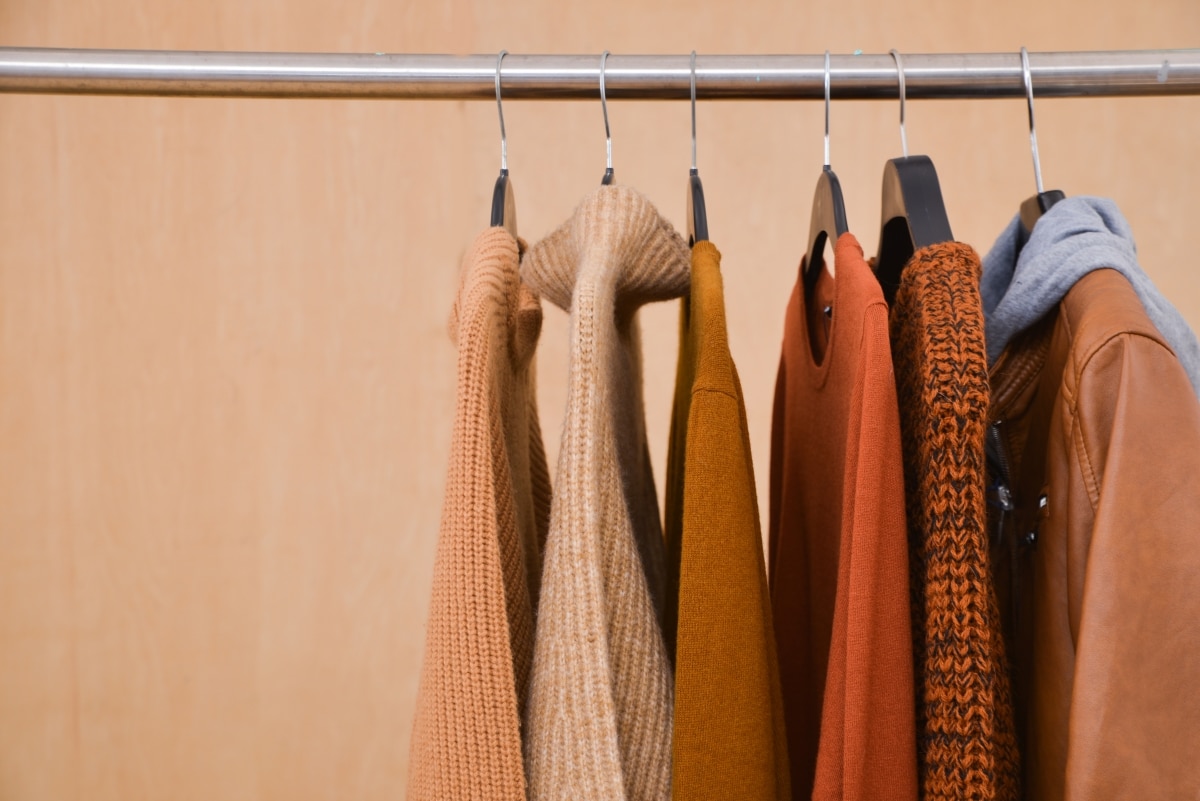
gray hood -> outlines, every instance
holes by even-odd
[[[1194,389],[1200,394],[1200,343],[1182,315],[1158,290],[1137,262],[1136,248],[1128,222],[1112,200],[1079,195],[1059,201],[1039,220],[1024,246],[1019,216],[1015,216],[983,261],[981,292],[985,315],[985,336],[989,364],[994,363],[1012,338],[1050,311],[1079,279],[1095,269],[1112,268],[1123,274],[1130,282],[1150,318],[1183,364]]]

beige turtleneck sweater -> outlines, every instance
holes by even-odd
[[[587,197],[564,225],[530,249],[522,265],[522,277],[541,294],[570,313],[571,340],[568,399],[541,587],[529,704],[526,759],[531,801],[666,800],[671,794],[672,671],[661,627],[665,589],[664,542],[645,435],[637,309],[645,303],[679,297],[688,290],[690,255],[684,241],[641,194],[622,186],[602,186]]]
[[[527,795],[521,744],[521,714],[526,702],[533,651],[533,616],[549,514],[550,486],[535,402],[533,356],[543,317],[539,300],[518,278],[518,242],[501,227],[484,230],[466,256],[450,328],[459,350],[456,410],[446,490],[435,560],[432,597],[411,747],[407,798],[412,801],[524,801]]]

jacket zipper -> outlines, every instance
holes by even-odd
[[[991,544],[996,555],[1001,554],[1009,522],[1009,516],[1017,509],[1012,490],[1011,462],[1002,428],[1003,421],[997,420],[988,426],[985,442],[986,459],[994,466],[995,479],[990,489],[989,501],[1000,509],[991,539]],[[1019,607],[1021,594],[1017,544],[1014,537],[1009,537],[1007,545],[1010,572],[1009,619],[1014,624],[1019,618]]]
[[[996,477],[990,489],[990,502],[1000,509],[996,528],[992,538],[992,545],[998,545],[1005,533],[1008,515],[1014,511],[1016,507],[1011,488],[1011,465],[1002,431],[1002,421],[996,421],[988,426],[986,438],[986,456],[995,468]]]

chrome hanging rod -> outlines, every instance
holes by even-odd
[[[341,54],[58,49],[0,47],[0,93],[20,93],[291,98],[495,99],[496,55]],[[1033,87],[1038,97],[1101,96],[1200,95],[1200,49],[1177,50],[1046,52],[1029,54]],[[696,96],[700,99],[824,99],[824,54],[816,55],[699,55],[696,60]],[[909,99],[1017,98],[1025,96],[1021,59],[1017,50],[1010,53],[904,54],[906,93]],[[594,99],[598,97],[599,55],[531,55],[509,54],[503,64],[504,99]],[[612,99],[690,100],[691,56],[685,55],[611,55],[606,66],[607,96]],[[832,56],[831,96],[838,99],[895,99],[898,95],[895,60],[887,53]]]

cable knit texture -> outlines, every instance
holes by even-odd
[[[641,194],[621,186],[603,186],[586,198],[567,223],[531,248],[521,270],[526,281],[555,304],[570,311],[570,362],[568,396],[539,607],[528,720],[527,767],[532,801],[646,800],[670,798],[672,674],[661,626],[665,587],[664,545],[645,432],[637,309],[647,302],[677,298],[688,290],[689,252],[682,239]]]
[[[533,356],[543,319],[539,299],[518,280],[519,243],[501,227],[484,230],[467,254],[450,328],[459,348],[456,409],[447,483],[435,560],[432,595],[410,756],[408,801],[523,801],[527,794],[521,747],[521,717],[528,691],[534,641],[533,614],[550,506],[550,486],[536,408]]]
[[[709,242],[698,242],[692,252],[691,296],[682,301],[680,347],[668,461],[666,523],[671,587],[667,612],[677,605],[677,637],[667,636],[676,643],[674,769],[672,787],[673,801],[791,801],[783,709],[744,400],[728,344],[719,251]]]
[[[922,799],[944,801],[1016,801],[1019,761],[1014,729],[1012,699],[987,538],[985,438],[990,397],[978,255],[967,245],[952,242],[920,249],[905,266],[891,313],[891,336],[900,410],[909,539],[916,680],[919,772]]]

